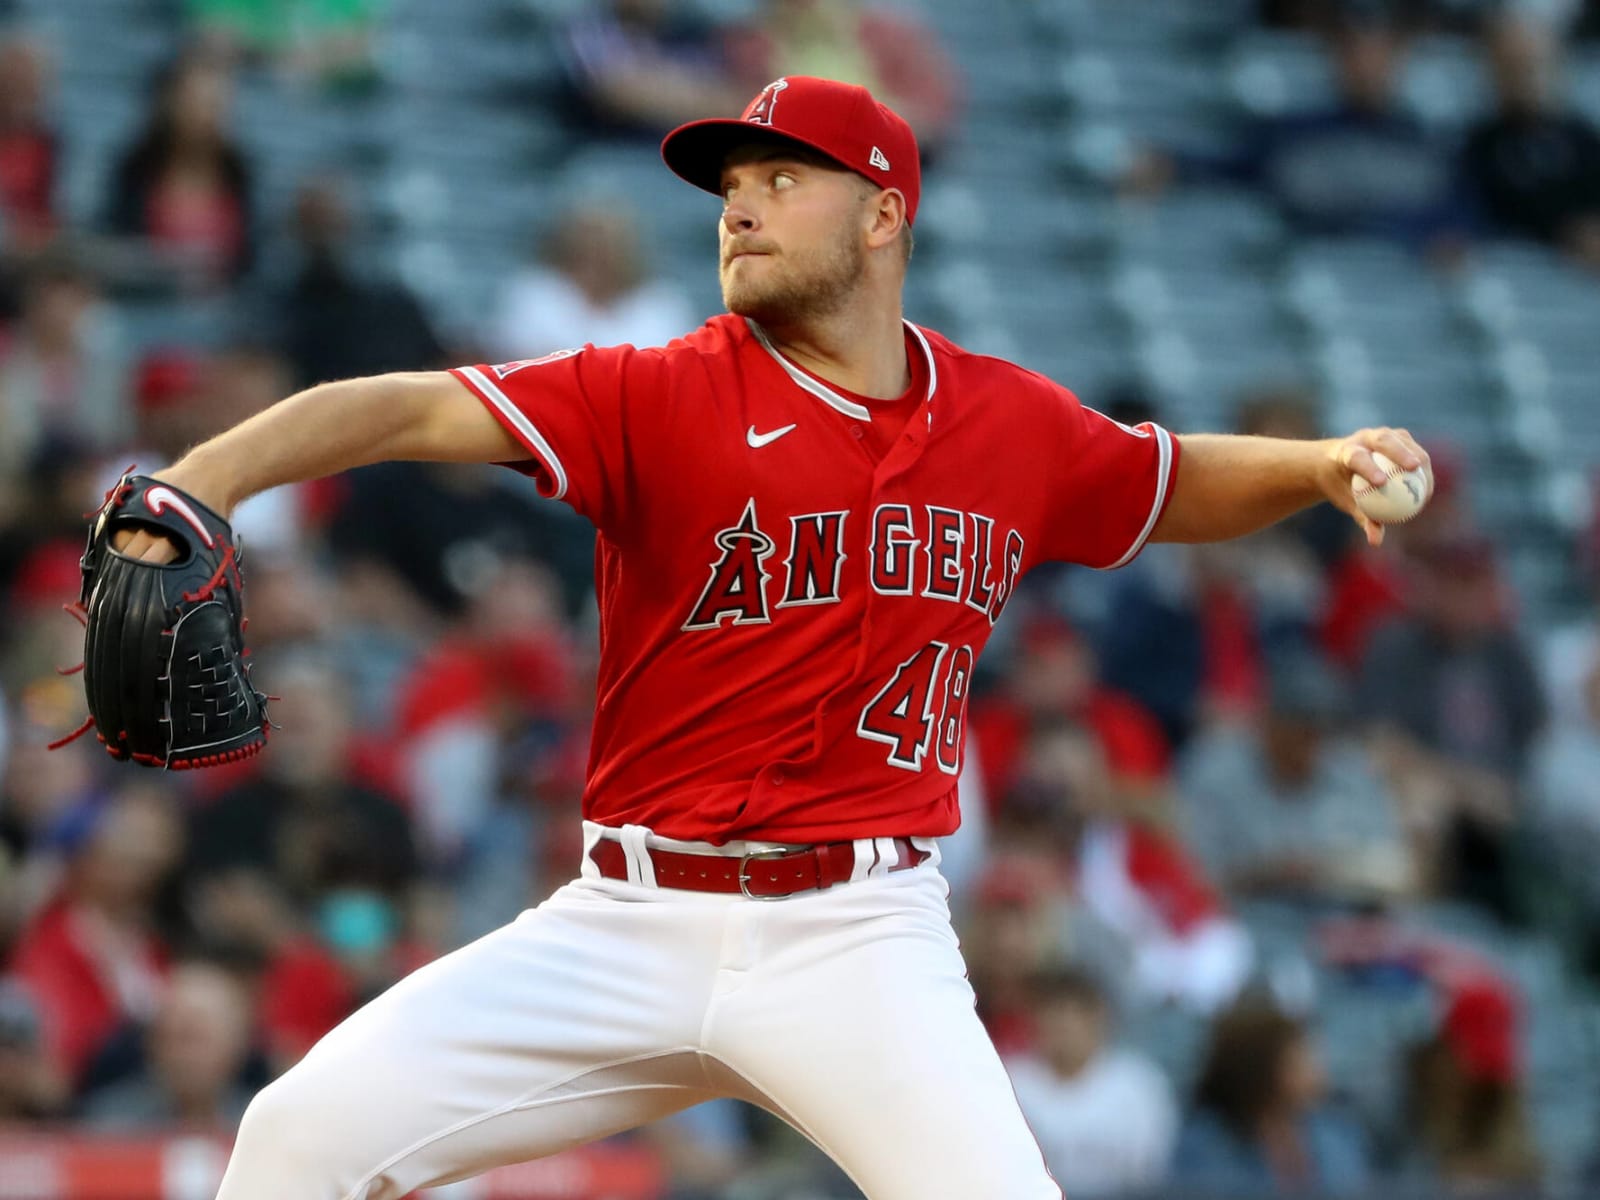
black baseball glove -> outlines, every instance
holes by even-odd
[[[92,727],[112,757],[172,770],[211,766],[248,757],[264,748],[269,727],[265,696],[252,685],[244,641],[243,590],[238,542],[228,522],[195,498],[160,480],[128,473],[110,492],[92,524],[82,561],[83,587],[74,611],[86,625],[83,673],[90,718],[68,741]],[[174,561],[158,564],[129,557],[113,548],[113,535],[134,526],[167,536],[179,549]]]

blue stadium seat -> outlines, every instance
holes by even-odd
[[[1445,134],[1458,134],[1493,105],[1487,70],[1476,43],[1464,37],[1434,35],[1416,43],[1407,57],[1401,82],[1401,95],[1406,106],[1423,122]]]
[[[1235,43],[1228,70],[1228,85],[1235,101],[1247,112],[1255,116],[1268,117],[1313,110],[1327,106],[1335,95],[1333,71],[1321,43],[1309,34],[1257,31],[1242,35]]]

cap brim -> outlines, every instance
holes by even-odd
[[[770,143],[802,147],[835,163],[843,170],[853,170],[815,143],[744,120],[732,118],[710,118],[689,123],[675,129],[664,138],[660,148],[663,161],[675,174],[697,187],[713,194],[721,194],[722,172],[728,155],[740,145]]]

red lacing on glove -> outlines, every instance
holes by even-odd
[[[168,769],[175,770],[205,768],[244,760],[262,752],[266,743],[267,727],[263,725],[263,741],[256,742],[221,753],[167,763]]]
[[[194,592],[183,592],[182,597],[186,602],[196,603],[209,599],[216,589],[221,584],[228,569],[233,566],[233,579],[236,590],[242,590],[242,583],[236,565],[235,546],[227,545],[216,569],[207,582]]]
[[[129,464],[122,474],[118,482],[106,491],[103,498],[102,504],[99,508],[83,514],[84,520],[94,517],[105,510],[107,506],[119,506],[134,489],[126,480],[136,469],[136,464]]]
[[[47,745],[47,749],[53,751],[71,743],[87,733],[95,724],[94,718],[91,714],[79,727],[69,734]]]

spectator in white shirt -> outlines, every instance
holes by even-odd
[[[545,241],[541,264],[527,266],[511,275],[500,297],[491,330],[491,352],[503,360],[529,358],[585,344],[659,346],[690,331],[700,323],[686,291],[673,281],[651,278],[646,269],[634,221],[615,205],[604,204],[570,212],[558,220]]]
[[[1086,1198],[1111,1196],[1156,1186],[1165,1178],[1180,1119],[1172,1085],[1154,1063],[1138,1053],[1109,1045],[1110,1019],[1108,1000],[1097,980],[1076,966],[1057,966],[1037,975],[1033,988],[1038,1037],[1035,1053],[1009,1060],[1008,1066],[1015,1092],[1054,1177],[1069,1196]]]

